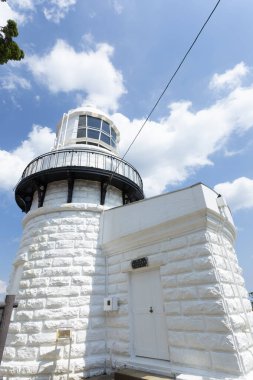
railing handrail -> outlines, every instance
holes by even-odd
[[[136,180],[132,179],[132,181],[136,183],[143,190],[143,185],[141,177],[137,170],[130,164],[126,161],[118,157],[111,154],[107,154],[106,152],[99,151],[91,149],[77,149],[73,148],[71,149],[65,149],[55,150],[51,151],[39,156],[34,159],[27,165],[22,174],[20,181],[25,178],[32,174],[42,171],[46,169],[41,169],[37,170],[38,162],[46,158],[46,157],[63,155],[70,152],[72,156],[70,160],[70,164],[66,165],[66,162],[61,166],[58,165],[58,160],[54,161],[53,165],[50,160],[49,162],[51,165],[47,168],[48,169],[51,169],[59,167],[65,167],[72,166],[72,159],[74,154],[77,153],[80,155],[87,155],[91,154],[97,156],[103,156],[115,162],[119,162],[127,166],[132,169],[136,176]],[[116,164],[114,169],[108,171],[114,172],[120,175],[120,165]],[[26,174],[29,170],[29,169],[33,164],[37,164],[35,170],[33,169],[32,173]],[[87,160],[86,165],[80,165],[85,167],[95,167]],[[102,169],[107,170],[104,163],[104,167],[96,167]],[[131,177],[126,175],[127,179]],[[78,166],[77,164],[73,165],[74,166]]]

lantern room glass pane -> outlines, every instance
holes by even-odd
[[[86,136],[86,128],[79,128],[77,132],[77,138],[87,137]]]
[[[101,123],[101,119],[90,116],[87,116],[88,120],[87,121],[88,126],[96,129],[100,129]]]
[[[100,131],[96,130],[88,129],[88,138],[99,139]]]
[[[78,126],[86,126],[86,115],[80,115],[79,117]]]
[[[106,135],[103,133],[101,133],[101,141],[105,142],[106,144],[110,145],[110,137]]]
[[[104,121],[102,123],[102,128],[103,132],[108,133],[106,134],[110,134],[110,127],[109,123],[108,123]]]
[[[116,133],[113,128],[111,128],[111,133],[112,137],[116,142]]]

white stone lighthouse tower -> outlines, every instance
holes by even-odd
[[[115,380],[121,380],[118,376],[124,374],[122,368],[147,371],[180,380],[253,380],[253,313],[234,248],[235,230],[231,213],[223,197],[201,183],[182,189],[143,200],[142,182],[137,170],[117,156],[119,133],[112,121],[103,113],[89,106],[69,111],[60,121],[54,150],[31,161],[16,188],[16,200],[20,208],[27,213],[23,221],[24,232],[8,291],[11,300],[15,294],[18,306],[13,313],[0,372],[4,380],[79,380],[116,369]]]
[[[24,171],[15,193],[17,205],[26,213],[23,223],[23,238],[14,265],[14,269],[7,293],[17,295],[18,307],[15,312],[10,327],[2,364],[1,373],[5,379],[69,379],[89,376],[103,372],[105,367],[106,340],[104,325],[104,301],[106,285],[105,258],[100,251],[100,218],[104,210],[143,199],[142,181],[137,171],[129,164],[118,157],[117,150],[119,139],[119,131],[110,119],[102,112],[90,106],[72,110],[65,114],[58,126],[55,146],[52,151],[34,159]]]

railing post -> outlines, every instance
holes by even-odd
[[[15,306],[15,295],[6,295],[5,301],[5,305],[4,305],[1,319],[0,324],[0,362],[1,364],[4,349],[9,327],[12,312],[14,307],[17,307],[17,303]]]

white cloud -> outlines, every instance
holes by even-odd
[[[20,8],[20,10],[34,10],[34,0],[10,0],[8,1],[11,7],[17,9],[15,8]],[[35,0],[35,2],[39,2],[36,0]]]
[[[48,5],[44,7],[43,12],[46,19],[55,23],[59,23],[74,6],[76,4],[76,0],[50,0]]]
[[[54,144],[55,135],[49,128],[36,125],[34,125],[26,140],[21,143],[14,151],[10,152],[4,150],[0,150],[0,190],[10,190],[15,186],[19,179],[26,165],[35,157],[50,150]]]
[[[249,70],[249,69],[245,64],[244,62],[241,62],[231,69],[222,74],[219,74],[215,73],[212,78],[210,84],[210,88],[213,89],[219,89],[226,88],[231,89],[236,87],[240,85],[241,83],[241,79],[248,74]]]
[[[83,46],[90,45],[90,46],[94,45],[95,42],[94,37],[92,34],[92,33],[89,32],[89,33],[84,34],[81,39],[82,40],[82,44]]]
[[[37,11],[42,11],[44,15],[47,20],[55,23],[59,23],[76,4],[76,0],[8,0],[8,4],[6,3],[1,3],[1,10],[0,21],[4,20],[5,21],[10,18],[16,20],[20,24],[24,23],[32,19],[33,13]]]
[[[228,139],[238,133],[242,134],[253,127],[253,86],[236,88],[226,96],[209,107],[196,111],[191,110],[191,103],[186,101],[177,102],[170,105],[168,114],[158,122],[151,121],[147,123],[126,158],[129,162],[133,163],[143,177],[146,195],[154,195],[164,191],[167,185],[180,183],[201,167],[212,164],[212,155],[219,150],[225,150]],[[130,120],[120,113],[113,115],[114,122],[119,127],[122,137],[121,152],[124,153],[142,124],[143,120]]]
[[[215,190],[226,198],[226,200],[233,211],[238,211],[236,210],[244,209],[253,208],[253,179],[248,178],[244,177],[236,178],[233,182],[227,182],[218,184],[215,186]]]
[[[22,24],[25,22],[25,18],[24,14],[14,11],[10,5],[6,2],[1,2],[0,5],[0,25],[2,26],[6,25],[7,20],[11,19],[16,21],[17,23]]]
[[[119,99],[125,90],[121,73],[115,69],[111,61],[111,57],[113,53],[113,47],[105,43],[96,45],[95,49],[87,51],[83,50],[79,52],[75,51],[68,43],[62,40],[58,40],[50,52],[42,56],[35,55],[26,58],[26,62],[35,79],[47,86],[51,92],[57,93],[60,92],[81,91],[84,95],[84,103],[92,103],[105,110],[117,110]]]
[[[146,196],[162,193],[169,184],[177,184],[188,178],[196,170],[207,165],[213,165],[212,155],[219,150],[226,152],[228,139],[237,134],[243,134],[253,127],[253,86],[236,88],[209,107],[195,111],[191,109],[191,102],[183,101],[170,104],[167,114],[159,121],[149,121],[136,141],[126,158],[129,162],[134,164],[143,177]],[[109,45],[99,45],[96,51],[78,53],[63,41],[58,41],[50,53],[40,58],[36,56],[29,58],[29,67],[36,78],[46,84],[52,92],[65,91],[85,91],[89,100],[103,108],[113,109],[117,107],[118,99],[123,92],[122,80],[113,85],[108,83],[117,76],[117,72],[108,58],[112,52]],[[0,160],[5,164],[0,166],[0,183],[3,189],[13,186],[27,163],[35,156],[49,150],[52,145],[53,135],[49,129],[34,129],[26,141],[13,152],[0,151]],[[143,123],[141,119],[130,120],[121,113],[115,113],[111,116],[121,133],[120,151],[124,153]],[[41,143],[46,137],[39,138],[38,134],[44,132],[47,137],[43,147]],[[13,181],[11,173],[20,172]],[[100,72],[105,76],[102,87]],[[105,69],[109,65],[108,75]],[[107,83],[111,91],[107,92]],[[62,63],[65,59],[69,64]]]
[[[2,294],[6,292],[6,283],[4,281],[0,280],[0,294]]]
[[[113,8],[114,9],[116,13],[120,15],[123,11],[124,8],[122,3],[118,0],[112,0],[112,4]]]
[[[30,89],[31,87],[31,86],[30,82],[26,79],[22,77],[16,75],[12,73],[9,74],[0,78],[0,82],[2,89],[9,90],[13,90],[17,88],[17,87],[21,87],[23,89]]]

